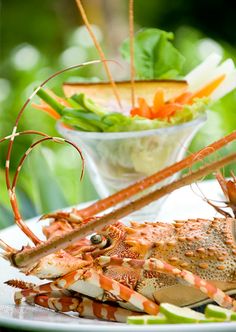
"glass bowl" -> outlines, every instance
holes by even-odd
[[[153,130],[149,130],[130,132],[117,132],[107,133],[78,131],[67,127],[60,122],[57,123],[57,129],[61,135],[77,144],[81,149],[85,157],[86,165],[91,181],[100,197],[103,198],[148,176],[182,159],[184,156],[193,137],[200,128],[206,122],[206,115],[202,115],[201,117],[182,124]],[[143,220],[155,220],[163,200],[161,199],[140,210],[136,215]],[[144,191],[146,193],[172,181],[178,176],[175,175],[155,185],[150,189]]]

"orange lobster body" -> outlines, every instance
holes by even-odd
[[[225,291],[229,291],[231,295],[236,293],[236,273],[235,269],[236,259],[236,244],[235,239],[236,233],[236,220],[232,218],[216,218],[212,220],[201,219],[182,221],[177,221],[174,223],[163,223],[161,222],[140,224],[132,221],[130,226],[126,226],[121,223],[117,223],[106,227],[98,234],[107,239],[108,245],[100,252],[96,251],[90,253],[95,260],[101,255],[105,256],[135,259],[159,259],[181,269],[186,269],[206,280]],[[190,287],[171,274],[165,274],[154,271],[147,271],[143,269],[120,266],[107,265],[102,270],[103,274],[136,291],[157,303],[165,301],[182,306],[195,306],[204,301],[206,297],[201,291]],[[61,228],[60,222],[56,221],[49,226],[44,228],[44,232],[50,238],[52,229]],[[111,296],[107,293],[103,300],[118,300]],[[68,253],[75,253],[76,244],[68,249]]]
[[[120,218],[181,186],[190,183],[236,159],[236,155],[232,154],[185,176],[130,203],[100,217],[94,216],[94,211],[100,212],[110,206],[110,202],[120,201],[120,193],[115,194],[110,198],[102,200],[82,210],[61,211],[43,216],[42,219],[49,218],[54,219],[43,230],[47,240],[43,242],[32,233],[21,219],[17,207],[14,187],[10,191],[17,224],[34,243],[35,247],[24,247],[19,251],[10,247],[1,240],[0,244],[5,252],[4,257],[27,275],[31,274],[43,279],[51,279],[48,283],[38,286],[15,280],[9,280],[6,284],[22,289],[15,293],[15,301],[18,305],[23,298],[28,302],[64,312],[75,311],[81,316],[94,317],[118,321],[126,321],[127,316],[141,311],[150,314],[158,314],[160,302],[166,301],[183,306],[195,306],[210,299],[224,307],[236,310],[236,301],[230,296],[236,293],[235,261],[236,257],[236,222],[228,212],[213,206],[226,217],[210,220],[200,219],[174,222],[170,224],[160,222],[139,224],[134,222],[128,227],[117,221]],[[149,186],[163,178],[163,172],[168,176],[197,159],[195,154],[170,167],[166,170],[159,172],[121,192],[125,194],[125,198],[133,195],[141,187]],[[227,205],[234,209],[234,202],[231,203],[233,179],[229,184],[218,174],[219,181],[227,200]],[[210,145],[218,148],[235,138],[235,132],[227,137]],[[212,149],[203,149],[204,156],[211,153]],[[90,239],[85,237],[93,233]]]
[[[21,229],[34,243],[33,247],[27,246],[18,251],[0,240],[0,245],[5,252],[3,256],[24,273],[34,275],[42,279],[50,279],[51,281],[39,286],[16,280],[10,280],[6,283],[22,290],[15,292],[15,301],[18,305],[23,298],[28,302],[62,312],[74,311],[81,316],[94,317],[118,321],[126,321],[126,317],[141,312],[152,314],[157,314],[159,310],[159,303],[165,301],[181,305],[195,306],[209,299],[213,300],[223,307],[236,310],[236,300],[229,295],[234,295],[236,290],[235,263],[236,244],[235,239],[235,221],[229,212],[210,204],[226,217],[207,221],[201,219],[182,221],[169,224],[159,222],[139,224],[132,222],[130,227],[117,222],[119,219],[182,186],[193,182],[229,163],[236,160],[236,154],[230,155],[186,175],[178,180],[118,208],[107,214],[97,217],[96,213],[103,211],[121,201],[121,196],[125,200],[140,191],[192,164],[200,157],[202,158],[236,138],[236,134],[232,133],[203,150],[129,187],[82,210],[73,209],[68,212],[59,211],[42,217],[41,219],[53,218],[52,223],[43,229],[47,240],[42,242],[23,221],[18,210],[15,195],[15,186],[18,174],[16,173],[13,184],[8,188],[16,222]],[[226,206],[231,207],[235,215],[233,196],[235,178],[229,182],[218,175],[218,179],[226,197]],[[39,143],[49,139],[59,143],[63,140],[47,136],[39,141]],[[29,153],[27,152],[20,162],[20,167]],[[90,240],[85,237],[92,233]],[[31,146],[30,151],[38,142]],[[64,141],[72,145],[70,141]],[[9,166],[9,161],[5,164]]]
[[[33,130],[18,132],[17,127],[22,114],[34,95],[41,90],[50,79],[67,70],[99,62],[103,63],[118,105],[122,109],[122,105],[117,88],[106,62],[105,56],[92,31],[80,0],[76,0],[84,22],[100,55],[101,60],[73,66],[59,71],[43,82],[27,100],[18,114],[12,133],[0,141],[9,140],[5,169],[6,183],[16,223],[32,242],[33,246],[26,246],[19,250],[11,247],[0,239],[0,247],[4,250],[3,257],[26,275],[33,275],[41,279],[49,279],[50,281],[40,285],[17,280],[8,280],[6,284],[21,289],[15,293],[15,303],[19,305],[23,298],[29,303],[39,305],[59,312],[74,312],[83,317],[92,317],[124,322],[129,315],[144,313],[153,315],[159,313],[159,304],[164,301],[183,306],[195,306],[209,299],[213,300],[221,306],[236,311],[236,300],[230,296],[236,294],[236,221],[228,212],[210,204],[226,217],[210,220],[199,219],[175,222],[171,224],[159,222],[138,224],[133,221],[129,227],[117,221],[186,184],[190,184],[236,160],[235,153],[198,169],[159,189],[155,189],[142,197],[141,192],[201,160],[236,139],[235,132],[176,163],[124,189],[81,210],[72,209],[69,213],[61,211],[43,216],[41,219],[53,218],[50,225],[43,228],[46,240],[39,239],[24,222],[18,208],[15,190],[20,170],[24,162],[34,147],[46,141],[69,144],[78,151],[83,161],[82,153],[76,144],[66,139],[55,137]],[[11,181],[10,170],[12,149],[15,137],[27,134],[39,135],[40,139],[32,143],[20,160],[15,174]],[[135,87],[134,56],[133,21],[133,1],[129,0],[131,68],[131,83],[132,109],[135,109]],[[236,191],[235,180],[227,182],[218,174],[219,181],[227,200],[226,205],[231,207],[235,217]],[[120,207],[107,214],[96,216],[100,213],[123,202]],[[139,198],[131,202],[130,198],[138,194]],[[201,96],[203,89],[191,96]],[[182,84],[178,81],[177,86],[183,88]],[[209,83],[203,91],[209,90]],[[220,81],[226,78],[222,75]]]

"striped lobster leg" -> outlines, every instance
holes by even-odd
[[[49,294],[53,292],[60,292],[60,291],[68,289],[75,281],[80,279],[85,271],[82,269],[74,271],[73,271],[67,274],[62,277],[60,277],[53,281],[40,285],[34,285],[31,287],[21,287],[21,284],[24,284],[24,282],[16,280],[10,280],[6,282],[5,283],[12,287],[21,288],[21,290],[16,292],[14,295],[14,299],[16,304],[18,305],[20,304],[22,299],[25,298],[29,298],[44,294]]]
[[[87,281],[92,285],[99,287],[115,296],[116,297],[120,298],[125,301],[139,309],[151,315],[156,315],[159,311],[159,305],[158,305],[144,296],[114,280],[95,271],[92,269],[87,271],[83,278]]]
[[[149,271],[155,271],[163,273],[170,274],[185,281],[189,286],[194,287],[202,292],[221,306],[236,311],[236,301],[221,290],[209,282],[203,279],[189,271],[182,269],[180,269],[165,262],[154,258],[145,260],[139,259],[120,258],[115,256],[111,257],[107,256],[102,256],[96,259],[100,266],[115,265],[117,266],[130,267],[137,269],[143,269]]]
[[[26,302],[32,304],[36,304],[42,307],[54,310],[60,312],[74,312],[78,313],[80,317],[93,318],[104,319],[110,321],[122,322],[126,322],[128,316],[133,315],[140,315],[140,312],[136,312],[114,306],[108,304],[104,304],[100,302],[81,296],[74,297],[72,296],[68,296],[54,297],[50,294],[44,294],[42,295],[37,295],[33,297],[26,298]]]
[[[50,293],[54,291],[59,291],[65,289],[74,291],[80,294],[84,294],[85,284],[78,281],[85,281],[88,286],[86,289],[90,288],[92,293],[87,295],[93,297],[93,293],[94,289],[98,290],[101,297],[104,295],[104,291],[108,292],[114,296],[133,305],[140,310],[147,313],[152,315],[157,314],[159,310],[159,306],[155,303],[142,295],[131,289],[114,280],[99,273],[93,269],[85,270],[80,269],[69,273],[55,280],[55,281],[27,289],[23,289],[15,293],[14,299],[16,304],[20,304],[22,299],[38,295],[46,294]],[[8,281],[7,283],[12,286],[14,286],[12,281]]]

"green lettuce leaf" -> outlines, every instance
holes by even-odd
[[[170,41],[173,40],[174,36],[172,32],[167,32],[157,29],[152,28],[139,31],[135,36],[134,41],[134,54],[135,70],[137,78],[142,79],[173,79],[181,75],[183,66],[185,59],[172,44]],[[123,42],[121,49],[121,53],[124,59],[130,60],[130,53],[129,38]]]
[[[120,132],[135,131],[148,130],[166,127],[190,121],[196,118],[205,111],[209,102],[209,98],[196,99],[193,105],[185,105],[184,107],[168,119],[149,119],[139,116],[132,117],[118,112],[111,113],[99,106],[83,94],[73,96],[73,99],[79,101],[83,100],[83,103],[79,102],[81,107],[77,108],[71,108],[65,107],[62,112],[62,121],[70,125],[79,130],[98,132]]]
[[[138,116],[133,117],[119,112],[110,112],[94,102],[83,94],[78,94],[66,99],[70,106],[71,107],[60,105],[60,112],[62,121],[78,130],[96,132],[122,132],[135,131],[148,130],[171,126],[193,120],[206,110],[209,100],[208,98],[195,99],[193,105],[184,105],[182,109],[178,111],[169,118],[163,119],[149,119],[144,117]],[[48,104],[53,108],[57,102],[52,96],[48,95],[45,90],[41,95]]]
[[[184,105],[182,110],[177,111],[174,115],[170,117],[169,121],[169,125],[174,125],[179,124],[190,121],[196,118],[200,115],[205,112],[208,107],[210,103],[210,102],[209,98],[202,98],[200,99],[195,99],[193,104],[191,105]]]

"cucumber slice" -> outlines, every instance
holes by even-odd
[[[204,314],[195,311],[189,308],[183,308],[167,303],[162,303],[160,306],[160,312],[164,314],[167,318],[167,320],[171,323],[198,323],[208,322],[210,321],[206,318]],[[209,320],[212,321],[212,319]]]
[[[147,324],[167,324],[168,322],[167,318],[166,317],[166,316],[161,313],[157,314],[159,315],[156,315],[152,316],[154,315],[147,316]]]
[[[127,317],[127,323],[130,324],[142,325],[149,324],[166,324],[201,323],[222,322],[228,320],[236,320],[236,312],[226,309],[220,307],[215,305],[207,305],[205,310],[205,314],[200,313],[193,310],[187,307],[183,308],[167,303],[162,303],[160,306],[160,313],[157,315],[149,315],[131,316]]]
[[[135,316],[131,316],[127,317],[127,323],[130,324],[143,325],[148,324],[152,325],[153,324],[164,324],[168,323],[167,319],[164,314],[159,313],[158,315],[147,315]]]
[[[229,321],[230,320],[236,321],[236,312],[231,311],[233,310],[227,310],[229,309],[222,308],[216,305],[208,304],[205,309],[205,316],[209,318],[218,318]]]
[[[127,319],[127,323],[129,324],[142,325],[146,324],[146,321],[145,316],[128,316]]]

